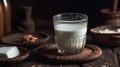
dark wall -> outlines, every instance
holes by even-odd
[[[17,15],[17,13],[21,10],[19,10],[22,6],[26,5],[30,5],[33,6],[33,10],[32,15],[33,17],[37,17],[48,20],[51,20],[53,15],[58,14],[56,13],[71,12],[75,12],[84,13],[88,15],[89,19],[89,26],[90,28],[98,25],[103,24],[100,20],[101,20],[101,19],[100,15],[101,17],[100,9],[104,8],[108,7],[106,8],[111,8],[113,4],[113,1],[115,0],[11,0],[12,8],[12,16],[13,20],[20,18]]]

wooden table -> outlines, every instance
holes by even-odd
[[[120,47],[101,47],[103,51],[103,53],[101,57],[93,61],[88,62],[84,63],[70,64],[61,64],[51,63],[50,61],[46,61],[39,59],[37,55],[35,53],[38,48],[39,47],[37,47],[33,49],[29,49],[30,53],[30,56],[25,60],[19,63],[7,64],[1,64],[0,62],[0,67],[120,67]],[[48,31],[46,32],[47,31],[43,31],[45,32],[49,34],[50,35],[50,39],[48,43],[53,43],[54,39],[53,36],[54,38],[54,34],[51,34],[51,30],[50,32]],[[87,43],[93,43],[94,44],[91,40],[90,42]],[[34,66],[34,65],[38,65],[39,66]],[[95,45],[97,45],[96,43]]]

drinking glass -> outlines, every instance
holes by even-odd
[[[86,36],[87,30],[88,16],[84,14],[80,13],[62,13],[60,14],[54,15],[53,18],[55,33],[55,41],[57,45],[58,52],[62,54],[77,54],[81,52],[83,50],[86,43]]]

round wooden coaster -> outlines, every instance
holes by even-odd
[[[69,55],[63,54],[58,53],[57,49],[57,45],[53,44],[51,45],[46,45],[42,46],[38,49],[37,53],[39,56],[40,57],[44,57],[51,60],[56,60],[57,61],[58,60],[63,62],[66,61],[64,62],[68,61],[71,62],[69,61],[74,62],[72,61],[78,62],[82,62],[89,61],[99,58],[101,56],[102,52],[101,48],[100,48],[97,46],[91,44],[87,44],[84,49],[80,54]]]

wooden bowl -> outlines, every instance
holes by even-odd
[[[90,33],[92,34],[90,34],[93,40],[98,43],[103,44],[102,46],[120,46],[120,32],[118,31],[116,31],[120,29],[120,26],[107,25],[103,25],[101,26],[100,26],[90,29]],[[106,30],[107,30],[107,31],[106,32]],[[100,32],[101,31],[103,32]],[[111,33],[111,31],[112,31],[112,32]]]

